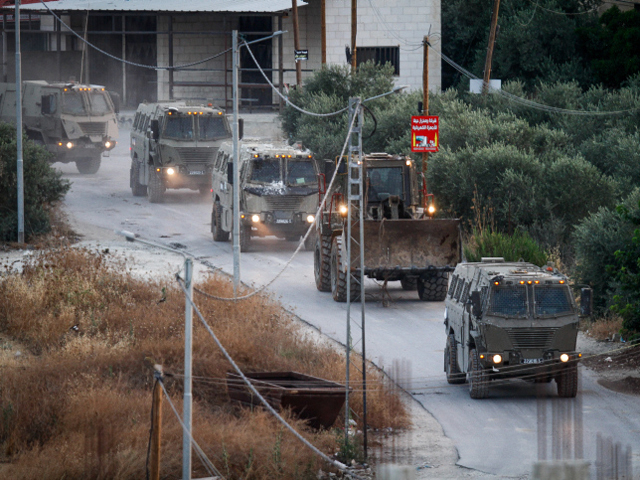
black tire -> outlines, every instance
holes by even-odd
[[[132,159],[131,167],[130,172],[130,185],[132,192],[133,196],[138,197],[145,196],[147,193],[147,187],[139,183],[140,163]]]
[[[466,377],[460,370],[457,360],[457,346],[455,338],[453,334],[449,334],[447,338],[444,354],[444,369],[446,373],[447,382],[450,384],[464,384],[466,381]]]
[[[342,255],[343,249],[341,236],[337,236],[333,239],[331,251],[331,290],[334,301],[339,302],[347,302],[347,274],[342,267]],[[351,302],[359,300],[360,286],[356,275],[351,274],[351,287],[350,298]]]
[[[147,194],[148,198],[151,203],[162,203],[164,200],[164,193],[166,189],[163,184],[161,175],[154,170],[151,170],[149,177],[149,183],[147,187]]]
[[[566,365],[556,377],[557,388],[558,396],[564,398],[572,398],[576,397],[578,390],[578,366],[575,364]]]
[[[469,351],[469,368],[467,373],[469,385],[469,393],[471,398],[476,399],[482,399],[488,397],[488,388],[489,376],[487,371],[482,366],[480,362],[479,354],[475,348]]]
[[[314,254],[314,275],[317,289],[322,292],[331,292],[331,255],[332,237],[329,235],[320,235],[316,235]]]
[[[217,242],[224,242],[229,240],[229,232],[222,230],[221,223],[222,210],[220,206],[219,202],[215,202],[213,206],[212,213],[212,224],[211,228],[213,240]]]
[[[76,166],[80,174],[94,174],[98,172],[101,164],[101,153],[91,155],[88,159],[76,160]]]
[[[420,300],[425,301],[444,301],[446,297],[448,282],[448,276],[447,272],[441,271],[436,271],[419,279],[417,283],[417,289]]]
[[[414,291],[417,289],[418,279],[419,278],[415,277],[406,276],[402,278],[401,279],[401,285],[404,291]]]

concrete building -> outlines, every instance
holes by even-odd
[[[292,0],[193,0],[189,2],[174,2],[166,0],[54,0],[47,2],[48,9],[38,2],[22,5],[21,26],[24,35],[37,40],[23,45],[23,78],[28,79],[67,80],[72,74],[77,79],[103,85],[120,94],[125,104],[135,106],[139,101],[176,98],[206,99],[225,106],[230,106],[232,77],[231,30],[239,30],[247,40],[262,38],[280,30],[287,33],[249,47],[276,88],[285,91],[296,82],[292,6]],[[381,0],[357,0],[357,60],[390,61],[394,66],[397,85],[406,85],[413,89],[422,88],[423,60],[423,37],[429,33],[434,50],[439,51],[440,15],[440,0],[395,0],[392,5]],[[346,65],[351,48],[351,0],[297,0],[299,23],[300,50],[308,50],[308,60],[302,61],[303,78],[322,66],[324,43],[326,63]],[[244,107],[275,106],[279,101],[244,47],[241,51],[241,95]],[[3,77],[11,82],[13,74],[13,9],[5,8],[3,19],[3,41],[6,46],[3,61]],[[438,91],[441,85],[440,58],[432,49],[429,60],[429,89]],[[83,37],[101,50],[93,48],[83,49]],[[323,36],[323,12],[327,31]],[[162,67],[157,70],[140,65]],[[120,62],[124,58],[132,64]],[[44,63],[49,68],[38,68]]]

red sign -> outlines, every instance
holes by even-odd
[[[411,121],[411,142],[412,152],[439,152],[439,116],[412,116]]]

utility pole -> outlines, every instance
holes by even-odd
[[[300,51],[299,32],[298,17],[297,0],[292,0],[292,14],[293,18],[294,40],[294,48],[296,51]],[[300,89],[302,80],[301,66],[300,61],[294,58],[296,69],[296,85]]]
[[[324,65],[326,64],[326,0],[321,0],[321,64]]]
[[[351,64],[352,74],[355,73],[357,65],[357,47],[356,43],[357,33],[357,0],[352,0],[351,3]]]
[[[429,51],[430,45],[428,36],[424,36],[423,41],[423,110],[422,115],[426,116],[429,115]],[[426,182],[426,177],[428,158],[428,152],[422,152],[422,169],[423,181]],[[427,198],[425,193],[423,200],[423,208],[426,213],[427,206]]]
[[[21,83],[21,55],[20,32],[20,0],[16,0],[15,5],[15,72],[16,80],[16,124],[17,146],[17,186],[18,190],[17,194],[18,206],[17,204],[18,216],[18,243],[23,244],[25,240],[24,229],[24,189],[23,166],[22,121]]]
[[[193,328],[193,307],[191,300],[193,297],[193,260],[186,256],[184,265],[185,269],[185,288],[189,298],[185,298],[185,344],[184,377],[183,408],[183,422],[185,426],[183,434],[183,473],[182,480],[191,480],[192,450],[191,446],[192,430],[192,362]]]
[[[232,172],[233,180],[232,189],[233,197],[232,201],[233,207],[233,256],[234,288],[234,298],[237,297],[240,280],[240,214],[239,169],[239,143],[238,110],[239,95],[238,88],[238,64],[239,62],[238,31],[233,29],[232,36],[232,48],[233,52],[232,59],[233,64],[232,69],[233,93],[232,91],[233,113],[233,147]]]
[[[162,422],[162,412],[163,390],[159,383],[163,381],[163,367],[160,365],[154,365],[154,371],[155,385],[153,391],[152,422],[152,433],[150,453],[150,480],[160,480],[161,440]]]
[[[484,70],[483,87],[482,91],[483,95],[487,95],[489,88],[489,84],[491,71],[492,57],[496,34],[500,1],[501,0],[494,0],[490,34]]]

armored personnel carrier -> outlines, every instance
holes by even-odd
[[[578,365],[581,355],[576,349],[579,321],[579,312],[566,277],[551,266],[540,267],[526,262],[506,262],[501,258],[484,258],[479,263],[459,263],[452,275],[445,302],[444,324],[447,336],[444,354],[444,369],[449,383],[468,383],[471,398],[486,398],[491,382],[504,379],[518,378],[535,382],[556,382],[558,396],[563,397],[575,397],[578,391]],[[587,296],[589,292],[583,289],[583,295]],[[589,302],[581,301],[584,308]],[[583,308],[582,314],[590,314]]]

